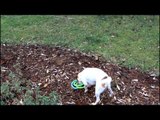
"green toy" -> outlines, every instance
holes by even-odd
[[[84,84],[82,82],[80,83],[79,84],[78,80],[73,80],[71,83],[71,87],[74,89],[83,89],[84,88]]]

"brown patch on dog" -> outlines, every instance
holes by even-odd
[[[106,76],[103,78],[101,79],[103,80],[109,78]]]
[[[101,85],[104,89],[105,87],[105,83],[102,83]]]

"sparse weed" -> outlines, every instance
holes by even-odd
[[[55,91],[51,92],[48,96],[43,94],[38,87],[34,90],[31,87],[31,81],[28,80],[26,81],[23,79],[18,78],[14,73],[10,71],[9,76],[9,82],[2,82],[1,85],[1,105],[54,105],[58,104],[59,101],[58,94],[57,95]]]

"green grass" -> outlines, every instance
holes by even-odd
[[[99,15],[80,15],[72,15],[64,16],[47,15],[43,16],[35,15],[28,15],[24,16],[1,16],[1,43],[24,44],[41,44],[58,45],[70,47],[75,48],[81,51],[90,52],[102,55],[108,60],[110,60],[115,63],[117,63],[130,68],[134,67],[138,67],[145,71],[154,71],[159,74],[159,16],[132,15],[112,15],[107,16]]]

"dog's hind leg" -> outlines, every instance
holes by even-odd
[[[99,103],[100,101],[100,97],[101,93],[106,89],[102,87],[98,87],[100,86],[97,84],[96,85],[95,92],[96,100],[93,104],[92,102],[92,105],[95,105]]]
[[[96,100],[93,104],[92,102],[92,105],[95,105],[100,102],[100,94],[98,93],[94,96],[96,96]]]
[[[111,84],[108,84],[108,89],[110,92],[109,96],[111,97],[113,94],[113,92],[111,88]]]

